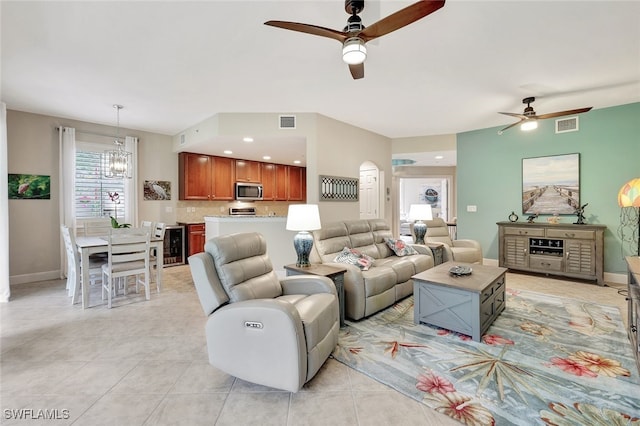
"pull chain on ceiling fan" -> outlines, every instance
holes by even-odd
[[[333,39],[343,43],[343,61],[348,64],[353,79],[359,79],[364,77],[364,62],[367,55],[366,42],[390,33],[414,22],[436,11],[444,6],[445,0],[432,1],[423,0],[402,9],[386,17],[367,27],[362,24],[361,19],[358,15],[364,8],[364,0],[345,0],[345,10],[350,16],[343,31],[339,31],[323,27],[307,24],[292,22],[271,20],[264,23],[266,25]]]
[[[508,126],[500,130],[497,134],[501,135],[505,131],[519,124],[521,125],[521,130],[528,131],[537,128],[537,122],[538,120],[583,113],[592,109],[592,107],[582,108],[564,111],[545,114],[537,115],[530,104],[535,101],[535,97],[526,97],[522,102],[527,105],[522,114],[505,112],[498,112],[501,114],[512,116],[520,119],[521,120]]]

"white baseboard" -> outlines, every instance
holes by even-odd
[[[609,283],[620,284],[627,284],[628,277],[627,274],[612,273],[604,272],[604,281]],[[483,258],[483,265],[494,266],[499,266],[499,263],[497,259],[489,259]]]
[[[55,280],[60,279],[60,270],[56,270],[54,271],[50,271],[28,274],[10,276],[10,285],[15,285],[36,282],[40,281]]]
[[[607,282],[618,284],[628,284],[628,274],[612,273],[605,272],[604,275],[604,281]]]

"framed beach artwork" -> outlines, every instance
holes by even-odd
[[[579,153],[527,158],[522,159],[522,213],[531,215],[535,214],[552,215],[572,215],[580,205],[580,170]]]
[[[51,191],[50,176],[46,175],[14,174],[8,174],[8,199],[44,199],[49,200]]]

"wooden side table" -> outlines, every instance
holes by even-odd
[[[299,267],[294,264],[284,265],[287,276],[298,275],[315,275],[329,278],[333,281],[337,291],[339,301],[340,321],[340,325],[341,327],[345,325],[344,320],[344,275],[348,269],[328,265],[318,264],[312,264],[308,267]]]

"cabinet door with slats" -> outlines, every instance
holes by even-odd
[[[586,240],[565,240],[566,272],[593,275],[595,274],[595,242]]]

